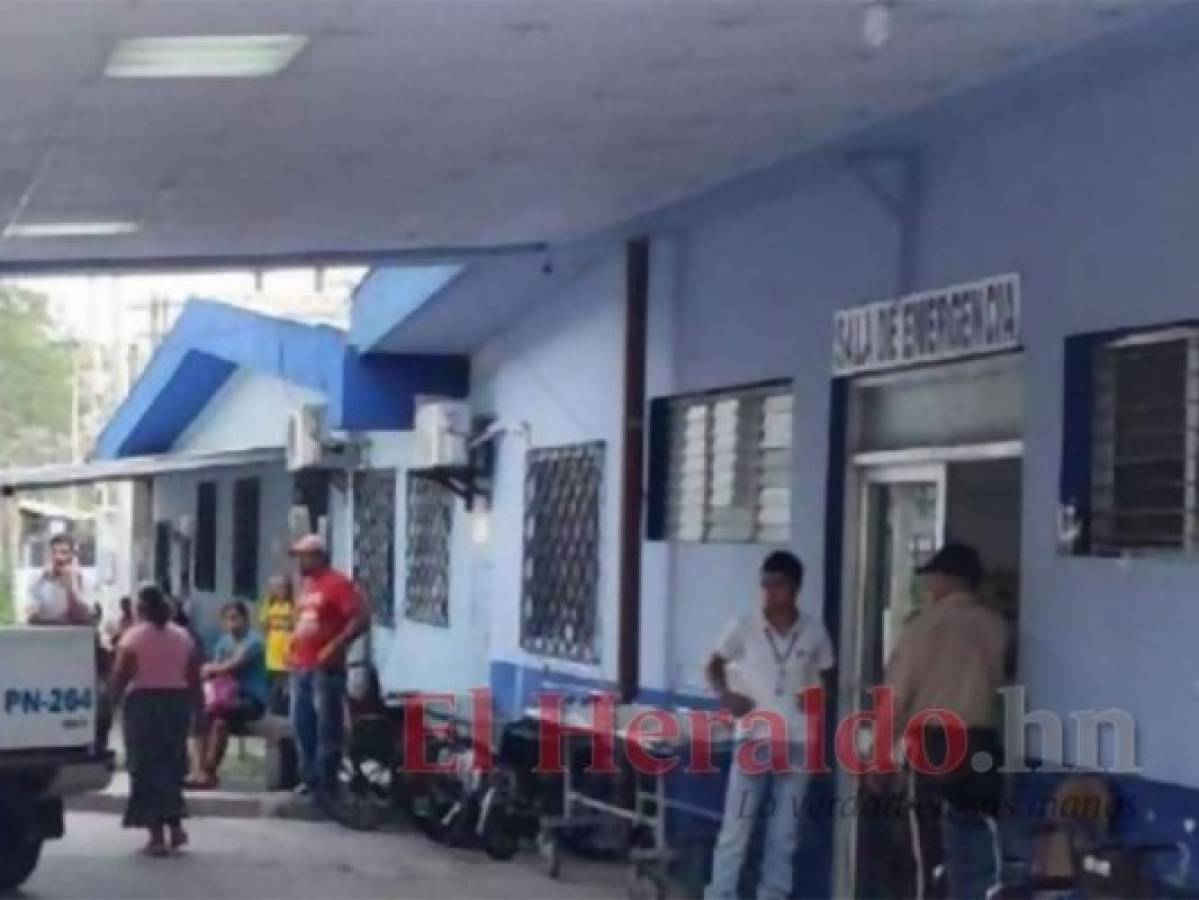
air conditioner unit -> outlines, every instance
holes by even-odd
[[[415,415],[415,436],[413,458],[413,467],[418,469],[427,468],[464,467],[469,464],[469,444],[471,424],[471,411],[468,403],[462,401],[430,400],[418,404]]]
[[[325,406],[318,404],[308,404],[295,409],[289,417],[286,449],[287,467],[291,472],[320,466],[324,462]]]

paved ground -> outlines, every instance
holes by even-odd
[[[69,898],[85,900],[138,900],[142,898],[290,900],[394,900],[516,898],[527,900],[558,898],[612,898],[624,895],[624,868],[566,861],[562,880],[552,881],[539,871],[534,858],[504,863],[491,862],[482,853],[446,850],[412,833],[355,834],[330,824],[258,819],[197,818],[189,822],[193,845],[188,855],[168,860],[150,860],[135,854],[143,835],[118,828],[118,819],[106,814],[76,812],[69,814],[67,839],[49,845],[42,863],[22,895],[30,900]]]

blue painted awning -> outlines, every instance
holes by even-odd
[[[377,268],[368,273],[355,292],[350,331],[350,342],[363,352],[379,351],[397,325],[410,317],[454,280],[463,271],[463,266],[455,264]]]
[[[269,375],[322,394],[327,398],[329,427],[347,430],[401,430],[411,428],[418,394],[465,398],[469,385],[469,362],[464,357],[436,355],[380,355],[365,357],[347,345],[344,333],[328,326],[309,325],[265,315],[213,301],[193,300],[188,305],[136,384],[104,428],[94,450],[94,459],[110,459],[167,452],[236,370]]]
[[[514,252],[472,261],[469,265],[376,268],[359,284],[352,313],[351,342],[363,352],[471,354],[535,305],[563,288],[594,264],[621,246],[620,240],[607,232],[549,250]]]

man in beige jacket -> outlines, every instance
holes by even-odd
[[[1001,746],[995,716],[999,688],[1003,685],[1008,629],[1002,617],[979,601],[976,593],[984,577],[982,560],[975,548],[959,543],[947,543],[920,570],[927,602],[922,612],[905,628],[888,663],[885,683],[893,690],[896,731],[903,734],[916,716],[920,723],[911,736],[919,736],[924,753],[908,759],[919,851],[916,860],[917,897],[925,896],[935,867],[943,861],[949,896],[955,900],[981,900],[997,877],[993,829],[1000,799]],[[954,749],[954,765],[946,765],[950,751]]]

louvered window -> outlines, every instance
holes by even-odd
[[[1199,549],[1199,513],[1196,490],[1199,455],[1199,329],[1169,329],[1099,345],[1094,352],[1094,391],[1092,441],[1091,545],[1094,552],[1104,554],[1159,551],[1192,553]]]
[[[216,591],[217,545],[217,515],[218,503],[217,484],[213,482],[201,482],[197,488],[194,560],[194,576],[196,590],[211,592]]]
[[[257,478],[238,479],[234,484],[232,533],[233,537],[232,555],[233,595],[250,600],[256,599],[260,587],[258,583],[260,517],[260,484]]]
[[[170,579],[171,575],[171,525],[169,521],[160,521],[155,523],[154,542],[154,582],[161,587],[165,587]],[[38,560],[37,564],[42,565],[44,561]]]
[[[683,541],[780,543],[790,538],[793,406],[791,384],[787,382],[670,399],[665,437],[668,442],[664,524],[666,539]]]

